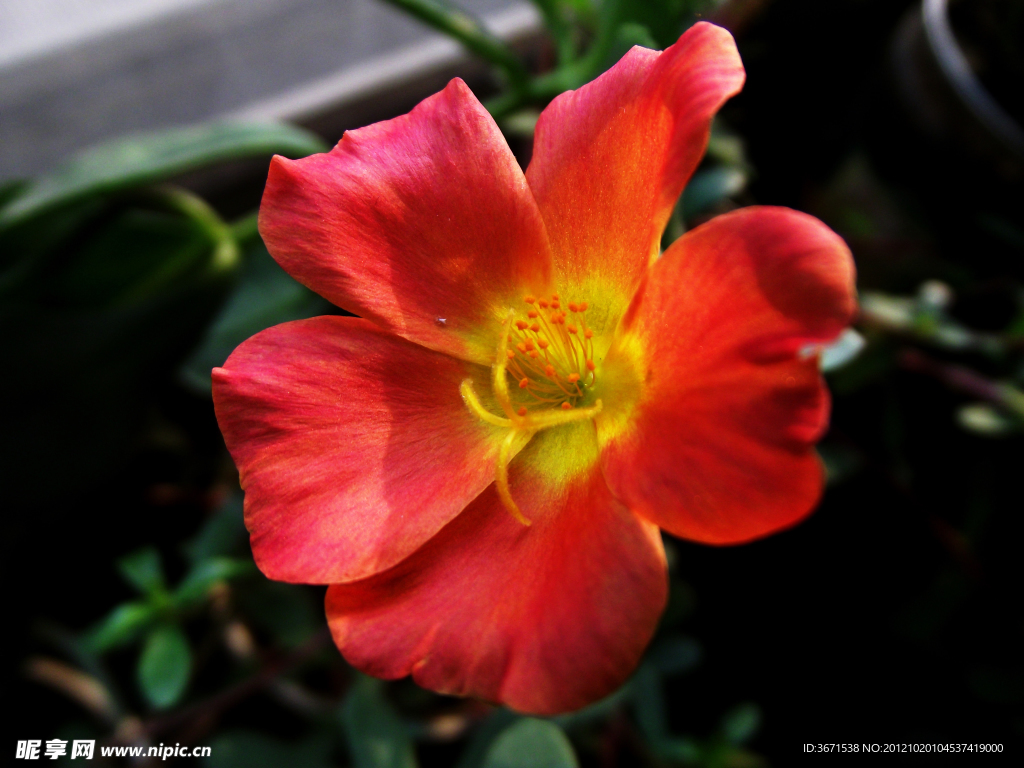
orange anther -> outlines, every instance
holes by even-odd
[[[560,307],[560,303],[556,300],[551,303],[551,307],[555,309],[559,309]]]
[[[521,342],[516,345],[516,347],[520,352],[525,354],[528,350],[528,349],[525,343]]]
[[[576,383],[580,378],[580,374],[576,373],[571,373],[567,378],[568,383]]]
[[[557,293],[553,293],[551,296],[553,301],[557,301],[559,300],[559,296]]]
[[[573,407],[572,406],[569,402],[563,402],[560,407],[564,410],[569,410]]]
[[[549,304],[546,300],[541,299],[536,303],[542,308],[546,308],[550,305]]]
[[[529,357],[533,359],[537,359],[539,357],[539,353],[535,351],[530,351],[528,354]]]
[[[553,366],[549,364],[545,368],[545,373],[549,378],[553,378],[555,374],[555,370]]]
[[[523,342],[525,347],[525,351],[531,351],[535,349],[533,342],[529,338]]]
[[[588,328],[585,332],[585,338],[590,339],[593,337],[593,331],[589,329]]]
[[[540,330],[540,326],[539,323],[534,322],[531,326],[530,324],[530,330],[534,332],[538,332]]]
[[[519,381],[519,387],[525,389],[529,385],[529,381],[528,378],[524,378]]]
[[[520,330],[524,330],[528,327],[528,323],[524,321],[520,320],[521,321],[516,321],[516,327]]]
[[[579,305],[579,310],[580,312],[584,312],[586,311],[588,307],[588,303],[586,302],[581,302]]]
[[[594,371],[596,367],[593,361],[589,359],[585,362],[587,369],[592,372]]]
[[[524,297],[524,299],[525,303],[529,304],[533,304],[537,301],[535,297],[531,295],[528,295]]]
[[[570,302],[568,306],[571,312],[575,313],[579,311],[579,305],[574,302]]]
[[[542,350],[547,348],[549,346],[549,342],[543,338],[539,338],[537,342],[538,345]]]
[[[523,406],[519,408],[517,412],[519,416],[525,416],[527,413],[527,407]]]
[[[539,314],[536,310],[532,310],[528,312],[528,317],[531,319],[536,319],[539,315]]]
[[[511,360],[515,358],[515,353],[511,350],[507,350],[507,358]]]
[[[577,334],[577,329],[575,325],[570,324],[568,325],[567,326],[567,331],[572,334]]]

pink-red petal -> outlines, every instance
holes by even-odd
[[[620,307],[607,309],[614,314],[624,308],[652,259],[658,255],[660,238],[675,202],[706,149],[712,117],[722,104],[741,89],[745,74],[730,32],[703,22],[692,26],[676,43],[662,53],[636,47],[606,73],[580,89],[560,95],[543,112],[537,125],[533,156],[526,175],[543,215],[554,254],[557,285],[567,293],[595,278],[621,288]]]
[[[653,266],[624,319],[622,331],[606,361],[606,367],[631,369],[638,394],[627,418],[598,420],[605,475],[614,494],[631,508],[677,536],[722,545],[750,540],[794,524],[812,511],[822,491],[822,467],[812,447],[827,426],[829,401],[814,355],[801,354],[808,346],[833,339],[851,320],[855,311],[853,261],[845,243],[817,219],[785,208],[749,208],[719,217],[685,235]]]
[[[346,133],[332,152],[292,161],[277,156],[272,163],[260,213],[260,231],[272,255],[293,277],[344,309],[374,321],[398,335],[435,350],[485,364],[492,360],[501,324],[511,306],[528,293],[544,293],[550,278],[550,254],[540,215],[523,174],[493,120],[461,80],[455,79],[441,92],[423,101],[407,115]]]
[[[493,485],[416,554],[389,571],[361,582],[329,587],[326,601],[328,617],[337,646],[354,666],[370,674],[391,679],[411,674],[421,686],[444,693],[475,696],[539,715],[576,709],[614,691],[635,667],[655,628],[667,595],[664,555],[657,527],[638,518],[611,497],[595,466],[570,480],[548,477],[530,461],[552,447],[542,432],[511,466],[512,494],[533,523],[527,528],[514,520],[500,502]]]
[[[412,553],[453,518],[493,480],[501,431],[482,422],[465,408],[458,391],[461,380],[474,377],[482,397],[487,391],[488,369],[430,351],[393,336],[362,319],[321,317],[275,326],[244,342],[213,375],[215,409],[224,438],[239,470],[245,495],[245,516],[257,565],[270,578],[291,582],[332,583],[361,578],[390,567]]]

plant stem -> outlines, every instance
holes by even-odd
[[[196,222],[210,238],[213,250],[210,266],[212,273],[230,272],[240,264],[240,253],[237,241],[232,229],[208,203],[196,195],[180,187],[162,186],[155,189],[157,196],[174,209]]]
[[[514,90],[521,88],[527,81],[529,76],[525,67],[518,57],[498,38],[486,30],[474,19],[463,11],[446,7],[432,0],[384,0],[460,42],[471,51],[496,66],[505,74]]]

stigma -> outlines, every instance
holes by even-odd
[[[460,392],[468,409],[485,422],[508,430],[501,444],[496,469],[495,485],[502,503],[515,519],[528,527],[532,521],[523,514],[511,495],[508,482],[508,466],[518,437],[525,436],[527,441],[542,430],[578,421],[593,419],[603,409],[600,398],[584,408],[579,406],[597,380],[597,367],[594,361],[593,331],[586,324],[587,302],[569,302],[564,309],[559,294],[553,293],[550,298],[526,296],[519,311],[511,310],[504,324],[492,370],[492,388],[495,399],[506,415],[502,417],[488,411],[479,400],[469,379],[462,382]],[[518,395],[512,398],[513,386]]]

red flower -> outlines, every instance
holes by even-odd
[[[412,676],[426,688],[503,702],[523,712],[552,713],[580,707],[616,689],[634,668],[658,621],[666,596],[666,565],[658,527],[690,540],[718,544],[748,541],[793,525],[813,510],[822,490],[822,469],[812,446],[827,426],[828,396],[807,345],[831,341],[849,322],[854,310],[852,259],[842,240],[814,218],[783,208],[750,208],[724,215],[686,234],[659,258],[659,240],[675,201],[703,154],[713,113],[742,86],[744,72],[729,32],[702,22],[664,53],[635,48],[598,80],[555,99],[539,118],[532,162],[524,176],[491,118],[459,79],[403,117],[347,133],[332,152],[296,161],[274,158],[261,208],[260,230],[273,256],[293,277],[362,318],[323,317],[272,327],[245,342],[214,375],[214,403],[227,444],[239,468],[255,559],[265,575],[283,581],[328,584],[327,615],[337,646],[354,666],[378,677]]]

